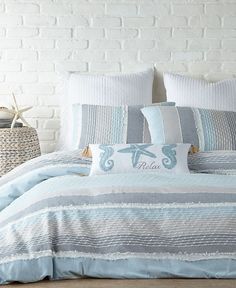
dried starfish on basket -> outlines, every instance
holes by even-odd
[[[20,119],[23,123],[26,126],[30,127],[29,123],[26,121],[22,114],[27,111],[31,109],[33,107],[26,107],[21,109],[20,110],[18,105],[14,94],[12,94],[13,99],[14,103],[11,108],[12,109],[9,109],[5,107],[0,107],[0,111],[2,116],[2,119],[5,119],[12,120],[11,124],[11,128],[12,130],[15,126],[17,120]]]

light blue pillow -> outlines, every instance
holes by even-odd
[[[170,173],[174,174],[189,173],[187,162],[187,158],[190,144],[182,144],[160,145],[144,143],[140,143],[138,144],[117,144],[113,145],[107,144],[95,144],[89,145],[92,153],[92,164],[90,176],[95,175],[111,174],[130,173]]]
[[[152,141],[152,143],[164,144],[181,143],[189,143],[199,148],[200,151],[225,150],[236,150],[236,112],[194,108],[186,107],[156,107],[151,106],[141,109],[148,123]]]
[[[147,123],[141,111],[144,105],[125,106],[111,106],[89,105],[83,105],[75,104],[73,107],[73,148],[83,148],[91,144],[105,143],[106,144],[131,143],[150,143],[151,141],[150,135]],[[174,106],[175,102],[164,102],[152,105],[165,106],[165,105]]]

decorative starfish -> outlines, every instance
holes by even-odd
[[[12,109],[8,109],[9,113],[13,114],[13,118],[11,126],[11,131],[14,127],[15,123],[19,118],[26,126],[30,127],[29,123],[28,123],[22,115],[25,112],[31,109],[33,107],[28,107],[20,109],[19,108],[19,107],[16,101],[15,95],[12,93],[14,104],[13,106],[12,104]]]
[[[124,153],[131,153],[132,155],[132,163],[134,168],[136,167],[139,161],[140,156],[143,155],[153,158],[156,158],[156,155],[146,150],[145,149],[153,145],[151,144],[144,144],[140,145],[136,144],[131,144],[129,148],[122,149],[117,152]]]

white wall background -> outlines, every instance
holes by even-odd
[[[18,101],[21,105],[33,105],[34,107],[27,115],[30,122],[38,131],[43,152],[53,151],[58,134],[59,118],[58,98],[60,93],[58,72],[69,71],[94,72],[114,72],[135,71],[154,64],[157,70],[155,82],[154,100],[164,100],[164,90],[161,75],[162,71],[171,71],[204,77],[211,80],[223,79],[236,75],[236,0],[103,0],[0,0],[0,105],[9,100],[9,95],[13,90],[16,94]]]

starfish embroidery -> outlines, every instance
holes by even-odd
[[[152,146],[152,144],[131,144],[129,148],[125,148],[125,149],[118,150],[118,152],[123,153],[131,153],[132,155],[132,163],[134,168],[136,167],[139,161],[140,156],[143,155],[148,156],[146,157],[156,158],[156,155],[146,150],[148,147]]]

